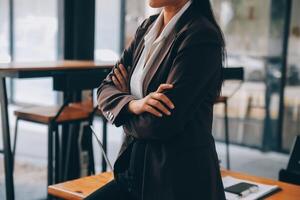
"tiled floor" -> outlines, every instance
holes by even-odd
[[[46,127],[29,123],[21,122],[20,125],[20,132],[17,149],[15,177],[16,199],[26,200],[39,199],[45,199],[46,195],[46,150],[47,146],[46,135]],[[263,153],[257,150],[238,146],[231,145],[230,151],[231,155],[231,165],[233,170],[238,171],[245,172],[256,175],[277,179],[279,169],[285,167],[288,159],[288,155],[275,153],[271,152],[267,153]],[[108,154],[111,161],[113,162],[117,155],[121,143],[122,135],[121,129],[109,126],[109,134],[108,138],[109,144]],[[3,159],[1,154],[0,163],[0,199],[4,199],[5,194]],[[225,166],[225,146],[221,143],[217,143],[217,148],[219,156]],[[94,148],[95,152],[99,152],[95,157],[98,166],[96,170],[100,171],[100,151],[95,142]],[[98,120],[95,123],[96,130],[100,131],[101,124]],[[14,126],[13,122],[11,127]]]

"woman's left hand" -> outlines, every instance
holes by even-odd
[[[119,64],[118,68],[115,68],[112,76],[112,80],[115,85],[120,91],[128,93],[129,92],[128,83],[128,74],[126,69],[123,64]]]

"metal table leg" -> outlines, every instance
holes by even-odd
[[[227,170],[230,170],[230,157],[229,144],[230,146],[229,137],[229,129],[228,112],[228,104],[227,99],[224,104],[224,116],[225,114],[224,118],[225,132],[225,136],[226,152],[226,164]]]
[[[10,138],[9,122],[8,115],[8,104],[6,86],[5,79],[6,78],[2,77],[0,83],[0,94],[1,112],[2,132],[4,151],[4,162],[5,174],[6,194],[6,199],[13,200],[14,200],[14,188],[12,164],[13,163],[11,147]]]

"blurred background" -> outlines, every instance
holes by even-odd
[[[294,138],[300,133],[300,0],[293,0],[292,9],[286,9],[286,0],[212,0],[214,11],[220,25],[224,32],[227,45],[227,66],[232,67],[243,67],[245,72],[244,80],[242,84],[232,81],[225,81],[222,94],[231,94],[236,91],[228,102],[229,128],[230,149],[232,170],[246,172],[271,178],[277,179],[279,169],[285,168],[288,160],[288,154],[292,146]],[[38,61],[54,61],[64,58],[64,39],[69,36],[64,34],[64,5],[62,0],[0,0],[0,63]],[[95,19],[94,60],[117,61],[122,51],[131,41],[138,26],[146,17],[160,11],[147,7],[147,0],[95,0]],[[46,138],[46,127],[38,125],[22,122],[23,132],[20,136],[20,143],[17,149],[15,180],[16,199],[44,199],[46,192],[46,163],[47,159]],[[23,80],[11,79],[8,83],[10,120],[12,133],[14,129],[14,117],[12,113],[15,109],[25,105],[37,104],[42,105],[54,105],[61,102],[61,94],[52,92],[52,78],[39,78],[32,80]],[[215,105],[213,134],[217,142],[218,153],[221,161],[221,165],[225,165],[224,126],[224,119],[223,105]],[[109,125],[108,130],[108,154],[112,162],[116,158],[122,139],[122,130]],[[5,197],[3,159],[0,159],[0,199]],[[96,171],[101,172],[101,156],[95,153],[95,161],[98,167]],[[287,11],[291,16],[289,27],[289,34],[286,38]],[[95,128],[100,131],[101,121],[95,120]],[[288,52],[284,54],[284,41],[288,41]],[[98,146],[94,145],[95,152],[100,152]],[[287,65],[283,62],[287,57]]]

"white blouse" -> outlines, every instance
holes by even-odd
[[[163,49],[164,44],[166,39],[171,32],[174,27],[175,27],[176,23],[185,11],[187,10],[191,3],[189,0],[180,10],[180,11],[176,13],[164,28],[158,37],[158,33],[162,26],[164,21],[164,16],[162,10],[155,23],[149,31],[144,37],[144,48],[137,64],[132,74],[130,82],[130,86],[131,94],[135,96],[139,99],[143,98],[143,94],[142,89],[144,78],[152,64],[155,59],[162,48],[165,52],[168,49]]]

